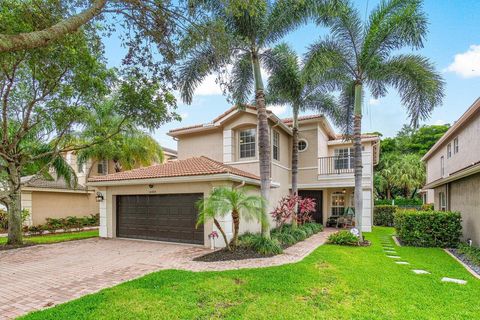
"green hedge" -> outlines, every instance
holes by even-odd
[[[398,208],[397,206],[387,205],[379,205],[374,207],[373,218],[373,222],[375,226],[390,226],[388,227],[394,226],[394,220],[395,212],[396,212]]]
[[[412,246],[429,247],[457,247],[462,231],[461,220],[461,216],[459,212],[427,211],[408,211],[398,211],[395,215],[394,223],[397,235],[403,244]]]
[[[422,200],[418,198],[409,199],[401,198],[397,198],[399,199],[394,199],[394,202],[396,206],[405,206],[409,207],[410,206],[415,207],[420,206],[423,204]],[[384,199],[379,199],[374,201],[375,205],[392,205],[392,199],[388,200]]]

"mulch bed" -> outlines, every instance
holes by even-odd
[[[479,275],[480,275],[480,265],[478,265],[474,263],[465,255],[461,253],[459,253],[457,249],[448,249],[448,251],[458,258],[461,261],[471,268],[473,271]]]
[[[226,249],[221,249],[193,259],[195,261],[209,262],[222,261],[239,260],[261,258],[270,257],[274,254],[267,255],[263,255],[257,252],[252,249],[244,247],[238,247],[236,250],[231,252]]]

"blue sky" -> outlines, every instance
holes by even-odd
[[[480,0],[425,0],[424,9],[428,16],[429,22],[429,33],[423,49],[416,51],[432,60],[446,81],[446,89],[443,104],[434,111],[430,119],[424,123],[431,124],[453,123],[473,102],[480,94],[480,23],[477,16],[480,11]],[[210,77],[200,87],[191,105],[185,105],[178,101],[178,113],[182,115],[183,121],[169,123],[154,132],[155,138],[160,142],[162,146],[176,148],[176,143],[165,134],[171,129],[209,121],[231,106],[222,95],[219,88],[214,82],[214,78]],[[380,131],[385,136],[393,136],[404,124],[409,122],[404,109],[397,94],[392,88],[386,97],[376,101],[367,96],[364,100],[364,119],[363,124],[364,132]],[[303,27],[288,35],[284,40],[292,46],[299,54],[303,54],[308,46],[327,33],[326,29],[311,24]],[[114,34],[111,38],[105,39],[106,53],[110,66],[118,66],[124,53],[117,38]],[[362,13],[371,9],[378,4],[379,0],[353,0]],[[291,116],[288,107],[279,107],[274,110],[280,118]]]

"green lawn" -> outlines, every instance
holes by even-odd
[[[374,243],[371,247],[344,247],[323,245],[300,263],[263,269],[253,269],[236,271],[199,273],[171,270],[157,272],[146,276],[47,310],[27,315],[25,319],[417,319],[480,319],[480,306],[478,299],[480,292],[480,281],[475,279],[455,261],[440,249],[397,247],[398,254],[412,265],[398,265],[384,254],[380,242],[382,236],[390,235],[393,231],[389,228],[377,228],[366,237]],[[469,280],[467,285],[439,282],[443,276]],[[429,270],[431,275],[415,275],[410,271],[415,268]]]
[[[74,232],[68,233],[50,234],[35,236],[30,236],[24,237],[24,241],[26,242],[38,244],[45,244],[61,242],[75,240],[85,239],[87,238],[98,237],[98,230],[89,230],[87,231]],[[0,245],[7,243],[7,237],[0,237]]]

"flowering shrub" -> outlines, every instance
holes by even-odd
[[[298,203],[298,210],[296,215],[298,224],[302,225],[303,224],[311,221],[311,216],[312,212],[316,210],[316,203],[314,199],[310,198],[303,198],[297,195],[289,195],[284,197],[280,200],[278,205],[271,214],[271,215],[276,222],[278,226],[282,226],[286,223],[291,221],[292,218],[295,214],[295,208]]]
[[[219,236],[217,232],[218,231],[213,231],[207,236],[210,238],[218,238]]]

